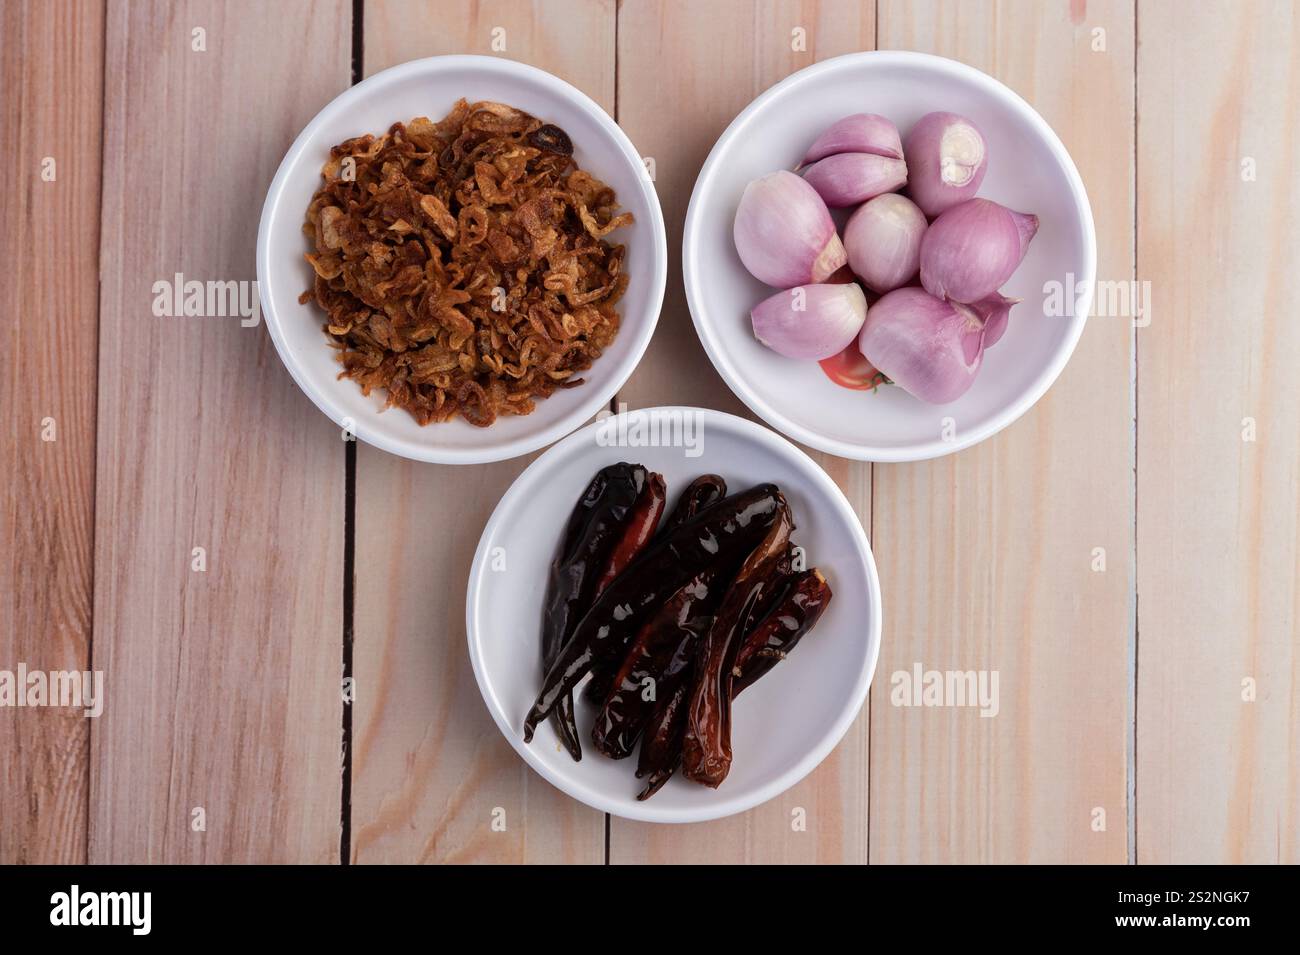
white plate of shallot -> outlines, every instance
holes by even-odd
[[[872,52],[838,57],[800,71],[763,93],[734,120],[716,143],[696,181],[684,228],[682,275],[698,336],[718,371],[740,398],[769,424],[799,442],[842,457],[886,462],[929,459],[973,445],[1012,423],[1042,396],[1066,364],[1083,329],[1095,280],[1096,244],[1091,209],[1077,169],[1059,138],[1031,106],[996,79],[956,61],[910,52]]]

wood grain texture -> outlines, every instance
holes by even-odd
[[[1143,2],[1139,12],[1138,275],[1152,284],[1154,320],[1138,332],[1138,646],[1137,859],[1144,863],[1300,863],[1300,521],[1296,515],[1300,469],[1300,329],[1289,315],[1300,290],[1295,249],[1300,239],[1297,132],[1300,111],[1300,11],[1288,2],[1236,4]]]
[[[1150,280],[1154,318],[1136,333],[1127,317],[1093,317],[1064,375],[1025,418],[980,446],[931,463],[875,468],[817,455],[869,528],[884,589],[885,628],[872,701],[830,759],[791,792],[741,817],[682,828],[610,821],[610,862],[1300,862],[1300,387],[1293,372],[1300,332],[1285,316],[1297,293],[1300,16],[1293,4],[1108,0],[771,0],[578,0],[368,0],[363,9],[365,73],[423,55],[463,52],[515,57],[565,77],[610,110],[654,167],[669,233],[670,279],[657,335],[619,399],[633,407],[685,403],[748,414],[715,373],[694,333],[680,283],[680,234],[691,187],[709,148],[734,115],[771,83],[819,58],[872,47],[940,52],[1004,80],[1049,120],[1076,159],[1094,205],[1102,281]],[[339,802],[346,446],[285,373],[265,331],[228,318],[155,317],[153,282],[251,280],[260,199],[292,137],[351,80],[352,5],[345,0],[148,3],[15,0],[0,4],[0,108],[15,176],[0,196],[0,248],[14,266],[0,286],[0,472],[6,476],[0,506],[0,669],[103,669],[107,701],[97,721],[66,709],[0,709],[0,862],[339,862],[341,814],[351,812],[350,859],[360,862],[605,862],[605,818],[554,790],[516,757],[485,711],[466,657],[462,617],[469,560],[491,509],[528,460],[465,469],[414,464],[359,445],[356,468],[352,805]],[[891,706],[890,676],[919,662],[926,668],[999,671],[1000,714]],[[793,27],[807,30],[807,52],[790,49]],[[791,829],[793,808],[807,811],[807,832]],[[192,571],[193,547],[205,548],[207,570]],[[492,51],[493,27],[505,28],[505,51]]]
[[[352,857],[356,862],[604,862],[605,817],[555,790],[518,758],[487,713],[469,663],[463,624],[468,570],[481,532],[498,499],[534,457],[491,465],[454,467],[411,463],[361,445],[357,465],[355,633],[354,666],[358,696],[353,728]],[[508,1],[476,3],[369,2],[365,8],[365,72],[369,74],[412,58],[449,53],[492,54],[493,29],[504,28],[505,56],[539,66],[571,82],[612,113],[614,108],[614,3],[593,1],[565,4],[563,16],[547,16],[548,5]],[[496,811],[504,812],[504,831],[492,828]]]
[[[707,5],[667,0],[622,4],[619,22],[619,122],[642,154],[654,158],[655,178],[669,236],[669,281],[658,329],[645,357],[617,399],[632,408],[666,404],[703,406],[752,417],[715,372],[695,333],[681,284],[680,243],[684,218],[696,176],[714,142],[738,112],[767,87],[819,59],[874,47],[874,5],[855,2],[782,2],[757,5],[737,0]],[[867,707],[830,757],[808,778],[778,798],[747,813],[714,822],[685,826],[658,826],[611,819],[610,861],[615,863],[828,862],[867,861],[868,716]],[[871,466],[813,453],[848,496],[865,528],[870,526]],[[792,31],[802,27],[807,49],[795,50]],[[807,828],[795,828],[794,810],[802,808]]]
[[[155,317],[153,283],[183,273],[187,279],[252,281],[260,201],[288,144],[314,113],[349,82],[349,5],[301,1],[288,3],[109,3],[107,24],[95,580],[95,666],[106,670],[106,707],[92,731],[91,862],[337,862],[339,852],[344,458],[339,432],[310,403],[285,372],[263,327],[242,328],[238,318]],[[206,572],[191,569],[194,547],[206,549]],[[192,831],[192,810],[206,812],[206,831]],[[206,52],[191,48],[195,28],[206,30]]]
[[[1065,372],[1045,397],[1018,422],[977,447],[931,462],[875,467],[874,545],[887,619],[872,697],[871,862],[1125,862],[1132,535],[1130,369],[1132,324],[1123,318],[1092,318]],[[1053,125],[1076,161],[1090,195],[1098,232],[1099,278],[1126,281],[1132,277],[1133,7],[1122,0],[1086,4],[1015,2],[882,2],[879,11],[880,48],[935,52],[975,65],[1018,91]],[[925,669],[998,671],[1001,711],[989,720],[970,708],[902,708],[890,704],[891,675],[920,663]],[[1106,52],[1091,51],[1092,27],[1106,30]],[[1105,548],[1105,572],[1090,569],[1096,547]],[[1105,831],[1093,831],[1094,811],[1105,811]]]
[[[24,662],[31,671],[85,671],[90,659],[95,447],[95,400],[103,11],[98,6],[82,11],[74,0],[52,3],[33,0],[0,6],[0,124],[7,132],[12,181],[0,194],[0,259],[11,264],[0,290],[0,407],[5,408],[0,436],[0,473],[6,477],[0,512],[0,558],[5,584],[0,590],[0,669],[13,672]],[[0,864],[85,862],[90,722],[79,708],[6,709],[0,710],[0,807]]]

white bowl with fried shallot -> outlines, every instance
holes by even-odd
[[[574,430],[603,408],[628,378],[648,344],[658,318],[667,272],[666,238],[659,202],[643,161],[626,135],[600,106],[572,85],[539,69],[503,58],[480,56],[445,56],[412,61],[383,71],[344,91],[317,114],[289,148],[265,198],[257,242],[257,268],[261,303],[268,330],[281,359],[299,387],[336,425],[363,441],[405,458],[436,463],[469,464],[503,460],[538,450]],[[627,246],[621,268],[628,278],[627,291],[616,305],[620,326],[614,339],[580,376],[583,383],[537,399],[535,409],[527,415],[502,415],[485,428],[460,417],[423,424],[401,407],[385,407],[386,392],[378,387],[365,396],[356,381],[338,376],[342,368],[323,328],[328,315],[315,301],[299,302],[299,296],[312,285],[315,273],[303,255],[314,250],[302,224],[333,146],[363,134],[382,135],[394,124],[425,116],[437,123],[459,99],[505,103],[567,133],[577,165],[612,188],[623,211],[632,212],[635,222],[612,231],[609,240]]]

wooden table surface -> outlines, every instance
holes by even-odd
[[[4,346],[0,350],[0,669],[103,670],[106,697],[100,718],[60,708],[0,708],[0,862],[1300,862],[1300,526],[1300,323],[1290,313],[1300,295],[1300,10],[1292,2],[820,0],[436,0],[175,2],[7,0],[0,4],[0,92],[11,174],[0,196]],[[417,464],[347,442],[292,383],[262,326],[153,316],[151,285],[161,279],[254,280],[254,239],[265,189],[290,142],[317,110],[358,78],[415,57],[464,52],[511,57],[559,74],[605,107],[655,166],[673,266],[656,338],[618,399],[631,405],[690,404],[746,413],[714,371],[694,335],[676,267],[684,211],[701,161],[730,118],[773,82],[821,58],[874,48],[930,51],[978,66],[1024,96],[1056,129],[1077,161],[1094,207],[1102,281],[1150,283],[1146,316],[1094,314],[1068,367],[1044,399],[1014,425],[977,447],[927,463],[877,466],[818,456],[858,510],[880,566],[886,624],[871,701],[832,756],[797,787],[750,813],[713,823],[668,828],[611,819],[560,794],[518,760],[483,707],[466,655],[462,608],[469,560],[491,508],[528,460],[465,468]],[[923,668],[998,671],[1001,711],[892,706],[891,673]]]

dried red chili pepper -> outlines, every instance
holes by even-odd
[[[727,488],[726,481],[717,475],[707,474],[696,478],[679,496],[672,512],[664,523],[663,533],[670,532],[700,511],[725,497]],[[606,665],[593,665],[591,677],[584,692],[587,701],[598,707],[603,707],[614,684],[618,662],[614,661]]]
[[[794,564],[800,548],[792,543],[788,543],[786,549],[774,563],[769,572],[760,596],[755,601],[740,633],[747,634],[783,599],[796,575]]]
[[[665,600],[700,572],[751,551],[766,539],[773,524],[788,519],[788,506],[776,485],[763,484],[719,502],[650,544],[636,563],[635,573],[621,575],[602,593],[579,624],[547,673],[541,692],[524,720],[524,740],[530,741],[537,724],[547,716],[597,662],[617,659],[642,625]]]
[[[645,547],[654,536],[665,508],[666,488],[662,475],[651,472],[637,500],[636,505],[609,557],[608,561],[597,582],[595,592],[598,597]]]
[[[595,721],[592,738],[598,750],[611,758],[620,759],[631,755],[660,695],[675,692],[681,680],[684,663],[691,659],[727,588],[729,577],[721,568],[710,568],[693,579],[673,595],[638,632],[615,675]]]
[[[721,476],[713,474],[705,474],[696,478],[682,491],[673,510],[665,524],[664,531],[669,532],[696,515],[700,511],[726,497],[727,484]]]
[[[791,652],[803,636],[815,626],[833,596],[829,583],[817,568],[798,573],[781,600],[742,641],[733,665],[731,694],[733,699],[764,675]]]
[[[763,540],[745,560],[701,646],[683,742],[683,772],[689,778],[715,788],[725,779],[731,764],[731,670],[736,653],[755,608],[762,603],[766,589],[774,585],[773,570],[786,552],[793,523],[788,507],[782,509]]]
[[[732,700],[788,655],[803,636],[815,626],[833,595],[829,584],[817,569],[796,574],[793,583],[783,589],[779,600],[742,642],[732,673]],[[682,662],[673,662],[684,671],[671,693],[660,697],[646,724],[638,758],[637,779],[647,778],[646,785],[636,798],[643,801],[654,795],[680,769],[690,696],[693,686],[692,674],[698,660],[693,655]]]
[[[579,499],[568,521],[558,554],[551,565],[543,606],[542,649],[543,673],[547,672],[571,634],[596,597],[599,578],[618,545],[640,499],[653,478],[642,465],[620,463],[602,468],[593,478]],[[572,695],[567,693],[553,712],[552,723],[562,743],[576,761],[581,759],[581,749],[574,715]]]
[[[675,773],[680,766],[682,757],[682,742],[684,737],[695,668],[697,664],[697,654],[693,652],[682,664],[681,676],[673,692],[659,698],[645,729],[638,758],[637,779],[648,777],[645,787],[636,798],[642,802],[654,795]]]

